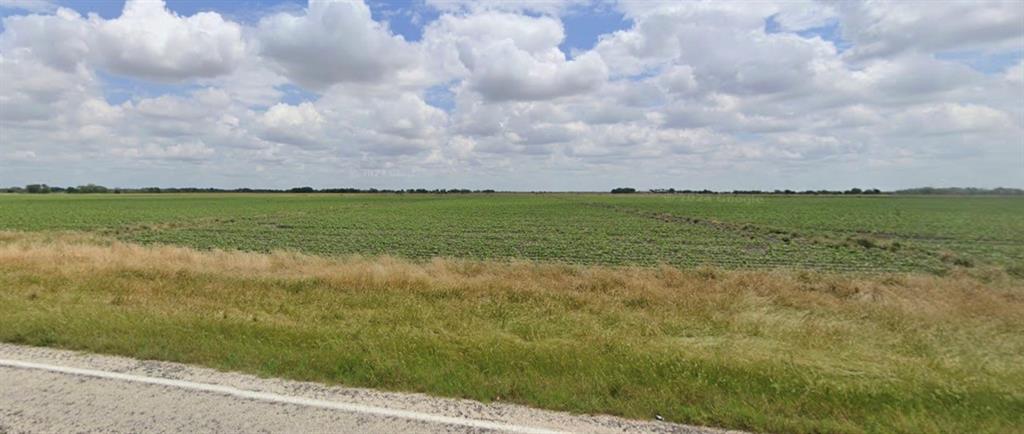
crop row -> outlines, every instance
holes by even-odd
[[[684,266],[708,264],[737,268],[796,267],[846,271],[935,270],[944,267],[943,257],[952,254],[983,262],[1016,263],[1024,259],[1024,200],[1003,198],[969,198],[960,202],[947,198],[850,198],[772,197],[753,200],[691,200],[689,196],[513,195],[464,196],[324,195],[317,196],[203,195],[144,196],[50,197],[0,196],[0,230],[61,230],[97,231],[131,241],[188,245],[193,247],[263,251],[286,249],[322,255],[385,254],[417,258],[443,256],[482,259],[525,259],[590,264],[635,265],[670,264]]]

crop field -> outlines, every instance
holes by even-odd
[[[190,363],[267,376],[521,404],[584,413],[602,413],[767,432],[1019,432],[1024,416],[1024,199],[1011,197],[502,194],[399,195],[387,194],[55,194],[47,195],[0,195],[0,341]]]
[[[445,257],[476,259],[523,259],[597,265],[669,265],[689,267],[703,265],[742,269],[783,267],[835,271],[912,271],[943,272],[954,266],[995,265],[1020,272],[1024,259],[1024,199],[996,197],[820,196],[589,195],[581,194],[404,195],[278,194],[172,194],[164,195],[0,195],[0,230],[29,231],[87,231],[134,242],[262,252],[285,250],[328,256],[384,254],[414,259]]]

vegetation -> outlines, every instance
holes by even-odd
[[[0,188],[0,193],[49,193],[53,192],[80,193],[372,193],[420,194],[487,193],[496,193],[493,189],[474,190],[453,188],[449,189],[435,189],[415,188],[403,189],[351,188],[328,188],[318,189],[310,186],[296,187],[288,189],[267,189],[239,188],[233,189],[186,187],[178,187],[108,188],[100,185],[90,184],[64,188],[42,184],[31,184],[23,187]],[[886,194],[909,195],[966,195],[1015,196],[1024,195],[1024,190],[1020,189],[1002,187],[991,189],[969,187],[965,188],[955,187],[943,188],[924,187],[885,192],[876,188],[867,189],[855,188],[844,190],[829,190],[825,189],[796,191],[791,189],[779,190],[747,190],[715,191],[707,189],[699,190],[668,188],[655,188],[647,191],[653,194],[690,194],[777,195],[869,195]],[[637,193],[637,189],[630,187],[620,187],[610,190],[614,194]]]
[[[72,193],[135,193],[139,192],[150,193],[180,193],[184,192],[193,193],[199,192],[214,193],[237,192],[297,192],[301,193],[320,192],[324,193],[353,192],[379,193],[381,192],[398,193],[439,194],[479,192],[497,192],[493,189],[446,188],[410,188],[402,189],[354,188],[350,187],[340,188],[315,188],[308,186],[296,187],[284,189],[268,188],[231,188],[173,187],[109,188],[101,185],[89,184],[66,188],[41,184],[30,184],[23,187],[15,186],[4,188],[0,188],[0,192],[31,193],[65,192]]]
[[[761,431],[790,432],[1013,432],[1024,424],[1024,296],[1021,281],[997,270],[959,269],[945,277],[901,274],[852,276],[800,271],[731,271],[708,268],[606,268],[520,262],[482,262],[441,259],[419,263],[390,258],[325,258],[278,252],[270,254],[195,250],[179,247],[130,245],[93,236],[5,233],[0,240],[0,340],[198,364],[270,376],[526,404],[554,409],[615,414]]]
[[[935,195],[1024,195],[1024,189],[1012,188],[1007,188],[1001,187],[992,189],[972,188],[971,187],[965,188],[950,187],[946,188],[925,187],[902,190],[897,191],[896,193],[903,194]]]
[[[41,194],[50,193],[53,189],[45,184],[30,184],[25,186],[25,192],[33,194]]]
[[[68,193],[79,193],[83,194],[98,193],[108,193],[110,190],[106,187],[98,185],[92,184],[88,184],[83,186],[73,187],[68,187],[66,191]]]
[[[265,252],[283,248],[317,255],[384,254],[423,260],[439,256],[479,259],[524,259],[598,265],[671,265],[687,267],[709,265],[731,268],[799,268],[833,271],[919,271],[942,273],[962,264],[1012,266],[1024,264],[1024,199],[1001,197],[790,196],[508,194],[496,195],[339,195],[270,194],[52,195],[0,196],[0,230],[42,231],[65,230],[90,231],[133,242],[178,244],[204,249],[236,249]]]
[[[982,196],[630,194],[164,194],[50,195],[0,195],[0,341],[52,346],[191,363],[272,376],[526,404],[554,409],[604,413],[762,431],[805,432],[1012,432],[1024,424],[1024,226],[1024,198]]]

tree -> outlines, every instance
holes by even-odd
[[[107,193],[110,191],[107,187],[90,183],[90,184],[78,186],[73,192],[70,188],[68,191],[70,193]]]
[[[627,187],[618,187],[620,188],[615,188],[611,190],[611,193],[616,194],[628,194],[635,193],[636,189],[635,188]]]
[[[28,193],[33,194],[41,194],[50,192],[50,188],[45,184],[28,184],[25,188]]]

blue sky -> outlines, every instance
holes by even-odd
[[[285,0],[166,0],[167,8],[181,15],[192,15],[198,12],[207,11],[215,11],[239,21],[244,21],[258,19],[259,15],[267,12],[280,10],[297,9],[305,6],[305,1]],[[83,14],[93,12],[104,18],[110,19],[119,16],[124,5],[125,0],[57,0],[56,4],[76,10]]]
[[[562,18],[565,28],[565,40],[558,46],[569,58],[575,53],[593,48],[601,35],[631,27],[631,23],[621,12],[609,7],[590,8],[586,7],[576,7],[570,9]],[[215,11],[228,18],[243,23],[255,24],[262,16],[283,11],[299,13],[306,5],[306,1],[296,0],[166,0],[167,8],[180,15],[186,16],[205,11]],[[387,23],[391,31],[412,42],[421,40],[424,26],[440,17],[440,11],[420,1],[373,0],[367,2],[375,20]],[[197,89],[199,85],[160,84],[101,72],[100,77],[107,83],[104,89],[107,100],[112,103],[119,103],[135,98],[153,97],[163,94],[186,94]],[[83,15],[95,13],[106,19],[119,17],[124,6],[124,0],[57,0],[58,5],[76,10]],[[451,110],[453,102],[446,86],[435,86],[424,93],[428,103],[444,110]],[[316,94],[295,86],[283,86],[284,95],[283,102],[295,104],[316,99]],[[0,9],[6,16],[18,11]]]
[[[840,24],[838,20],[831,20],[824,25],[813,27],[801,30],[795,33],[806,38],[811,38],[818,37],[833,44],[840,53],[846,50],[852,45],[849,41],[844,40],[841,33]],[[775,15],[765,18],[765,33],[782,33],[784,31],[776,20]]]
[[[622,13],[610,7],[591,8],[579,7],[571,9],[563,19],[566,29],[566,39],[559,47],[569,55],[574,49],[583,50],[592,48],[600,35],[630,27],[630,23]],[[299,0],[166,0],[167,8],[181,15],[190,15],[204,11],[215,11],[236,21],[254,23],[261,15],[281,11],[298,10],[306,7],[306,2]],[[393,32],[402,36],[409,41],[417,41],[421,39],[423,25],[437,19],[441,12],[419,1],[411,0],[373,0],[367,2],[376,20],[386,21]],[[104,18],[110,19],[119,16],[124,5],[124,0],[58,0],[56,4],[73,9],[83,14],[94,12]],[[10,15],[17,11],[7,10],[0,13]]]
[[[593,8],[580,7],[571,9],[563,19],[566,29],[566,39],[560,47],[568,54],[574,49],[585,50],[593,47],[600,35],[630,27],[630,23],[621,12],[609,7]],[[306,2],[299,0],[166,0],[167,7],[181,15],[190,15],[204,11],[214,11],[240,22],[254,23],[261,15],[281,11],[298,10],[306,7]],[[378,21],[386,21],[392,31],[410,41],[417,41],[421,38],[423,25],[436,19],[441,12],[419,1],[374,0],[367,3]],[[111,19],[119,16],[124,5],[124,0],[57,0],[55,4],[73,9],[83,14],[93,12],[104,18]],[[0,9],[0,16],[12,15],[19,11]]]

